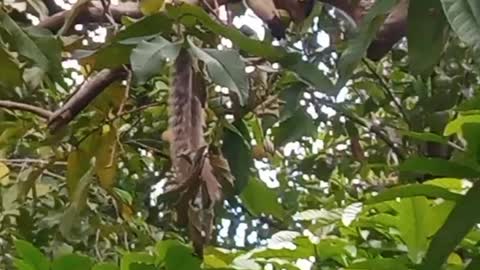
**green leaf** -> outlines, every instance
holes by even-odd
[[[137,83],[143,84],[153,76],[160,73],[164,63],[167,60],[174,61],[178,55],[181,45],[177,43],[172,43],[161,36],[158,36],[151,40],[144,40],[140,42],[130,55],[130,61]]]
[[[282,67],[289,69],[297,73],[298,77],[321,91],[326,91],[333,88],[332,82],[315,65],[302,61],[302,55],[294,53],[287,53],[287,51],[279,47],[275,47],[267,43],[249,38],[238,30],[224,25],[215,20],[203,9],[197,6],[183,4],[185,5],[171,6],[167,7],[168,15],[175,20],[179,20],[184,17],[188,17],[193,16],[202,25],[218,35],[229,39],[241,50],[253,55],[266,58],[269,61],[281,63]]]
[[[32,265],[22,260],[21,260],[14,258],[13,263],[15,266],[17,270],[36,270]]]
[[[55,61],[59,59],[49,59],[49,55],[45,54],[39,47],[31,37],[17,25],[15,21],[10,18],[7,13],[0,9],[0,27],[6,30],[10,34],[10,38],[13,46],[16,51],[21,55],[26,58],[32,61],[36,66],[40,67],[43,71],[48,73],[52,78],[58,78],[58,74],[54,73],[58,71],[58,67]],[[59,55],[61,51],[56,51]]]
[[[426,270],[439,269],[460,242],[476,224],[480,222],[480,213],[478,210],[478,205],[480,205],[480,182],[476,182],[472,188],[467,193],[462,200],[459,201],[449,215],[446,221],[436,234],[433,237],[428,250],[423,264],[422,269]]]
[[[235,178],[234,185],[235,183],[235,193],[238,194],[245,188],[251,175],[251,169],[253,166],[252,151],[247,141],[250,141],[249,131],[243,121],[237,121],[233,123],[232,127],[225,126],[222,149],[223,156],[227,159],[232,174]]]
[[[62,215],[60,224],[59,229],[63,236],[68,237],[70,236],[70,233],[75,224],[78,219],[81,212],[85,208],[89,188],[94,170],[94,165],[90,165],[90,167],[79,180],[73,192],[70,196],[70,204]]]
[[[434,133],[424,132],[418,132],[404,131],[400,131],[400,134],[410,137],[417,140],[430,142],[434,142],[443,144],[447,144],[448,143],[448,139],[439,135]]]
[[[175,20],[179,20],[186,17],[193,17],[198,20],[199,23],[210,30],[219,35],[229,39],[237,46],[241,49],[253,55],[264,57],[272,61],[279,60],[287,53],[279,48],[257,40],[251,39],[244,35],[238,30],[220,23],[209,15],[203,8],[193,5],[182,4],[184,5],[168,6],[167,8],[168,16]]]
[[[421,196],[429,197],[434,198],[441,198],[447,200],[456,201],[461,199],[462,197],[460,194],[454,193],[444,188],[437,186],[425,184],[412,184],[410,185],[394,187],[388,189],[380,193],[380,194],[369,199],[364,203],[369,204],[374,204],[394,200],[398,198],[407,198]]]
[[[142,264],[151,265],[155,264],[155,257],[145,252],[130,252],[123,255],[121,261],[120,266],[120,270],[134,270],[130,267],[134,264]]]
[[[288,69],[295,73],[300,81],[302,81],[311,86],[316,88],[316,90],[329,94],[336,94],[337,92],[329,78],[313,64],[305,62],[295,54],[291,54],[280,61],[283,67]],[[288,60],[290,57],[294,59],[293,61]]]
[[[385,258],[377,258],[375,259],[369,259],[365,261],[355,263],[351,265],[347,268],[344,270],[394,270],[392,269],[399,270],[409,270],[409,269],[403,261],[399,259]]]
[[[265,183],[255,178],[251,178],[243,191],[240,195],[243,205],[248,209],[250,213],[256,216],[263,214],[271,215],[279,220],[283,220],[285,214],[284,210],[278,201],[277,191],[273,189],[268,188]]]
[[[480,256],[476,256],[468,265],[464,270],[473,270],[480,269]]]
[[[315,247],[308,238],[304,237],[298,237],[292,241],[295,244],[296,248],[292,250],[292,249],[283,248],[281,249],[269,249],[257,252],[254,253],[252,257],[257,258],[280,258],[285,259],[296,260],[300,258],[308,258],[311,256],[315,256]]]
[[[93,270],[119,270],[118,266],[116,264],[112,263],[98,263],[100,264],[96,264],[92,269]]]
[[[444,134],[445,136],[449,136],[454,134],[456,133],[460,133],[463,125],[468,123],[471,124],[480,124],[480,115],[461,115],[454,120],[448,123],[446,127],[445,126]]]
[[[94,53],[87,56],[84,60],[93,62],[95,69],[114,68],[129,63],[130,55],[131,52],[140,41],[151,38],[153,35],[157,35],[161,33],[170,33],[172,22],[167,18],[159,13],[154,15],[148,16],[130,25],[124,30],[120,32],[106,45]],[[133,38],[137,38],[137,43],[124,43],[123,41],[128,40],[132,41]]]
[[[337,221],[341,220],[342,215],[342,211],[336,210],[328,210],[328,211],[324,209],[312,209],[304,211],[295,214],[292,218],[296,220],[309,221],[315,221],[316,225],[317,223],[324,224],[331,224]]]
[[[274,138],[274,144],[278,146],[282,146],[289,142],[295,141],[299,139],[304,136],[314,136],[317,132],[317,127],[309,114],[307,114],[303,108],[299,108],[291,117],[284,121],[280,123],[278,127],[274,128],[272,131]]]
[[[451,26],[458,36],[464,42],[468,45],[473,47],[473,49],[477,51],[480,47],[480,21],[478,16],[480,13],[480,6],[477,1],[465,0],[440,0],[443,6],[444,12]]]
[[[60,39],[55,36],[49,31],[45,29],[34,27],[30,27],[32,28],[28,28],[26,32],[29,36],[35,43],[38,48],[48,60],[48,69],[47,71],[50,76],[55,82],[59,83],[62,87],[67,88],[63,75],[64,75],[62,64],[62,43]]]
[[[455,178],[436,178],[423,182],[424,185],[431,185],[440,187],[445,189],[457,191],[462,191],[468,188],[468,183],[471,183],[466,180]]]
[[[22,258],[24,262],[28,264],[35,270],[50,270],[50,263],[46,256],[43,255],[40,250],[35,247],[30,243],[26,241],[22,240],[15,240],[15,246],[17,254]]]
[[[478,124],[465,123],[462,127],[462,131],[461,131],[463,139],[467,142],[466,146],[466,150],[463,154],[464,158],[462,161],[466,164],[471,164],[471,166],[477,166],[477,164],[480,164],[480,140],[478,139],[480,135],[480,125]]]
[[[0,85],[3,85],[7,87],[17,86],[22,83],[22,73],[19,64],[4,48],[0,47]]]
[[[435,176],[440,176],[458,178],[475,178],[479,176],[480,172],[476,169],[467,166],[462,164],[447,160],[438,158],[423,158],[419,157],[409,159],[400,165],[400,171],[407,171],[425,174],[431,174]]]
[[[89,270],[93,265],[93,264],[92,260],[88,257],[82,255],[74,254],[69,254],[60,257],[54,260],[52,264],[52,270]]]
[[[241,106],[245,105],[247,101],[249,92],[249,85],[245,70],[245,65],[237,51],[228,49],[226,50],[202,49],[198,47],[189,39],[189,43],[191,47],[191,52],[206,64],[209,75],[213,82],[219,85],[227,88],[236,93],[239,99],[239,102]]]
[[[395,4],[397,4],[398,0],[386,0],[382,1],[376,1],[373,7],[372,7],[364,18],[355,36],[348,41],[348,44],[339,61],[338,66],[340,77],[338,85],[343,85],[353,73],[355,69],[365,55],[370,44],[372,42],[383,23],[386,17],[386,15]]]
[[[415,263],[420,263],[424,253],[427,247],[429,234],[429,219],[427,218],[431,210],[428,200],[424,197],[415,197],[413,198],[404,198],[398,203],[394,203],[393,207],[397,212],[397,219],[398,223],[396,226],[400,233],[402,239],[408,247],[408,257]]]
[[[411,1],[409,5],[408,16],[408,29],[407,33],[408,41],[409,67],[413,74],[420,74],[426,76],[430,75],[434,66],[439,62],[448,34],[448,25],[439,0],[423,0],[421,1]]]
[[[201,270],[201,261],[198,257],[194,256],[191,249],[181,244],[171,246],[167,251],[165,261],[166,270]]]
[[[343,263],[345,256],[355,257],[356,251],[356,247],[345,239],[333,238],[327,238],[321,240],[316,246],[316,250],[320,259],[324,260],[329,259],[334,259],[339,262]]]
[[[221,259],[213,255],[207,255],[205,256],[204,257],[204,262],[205,266],[213,268],[228,268],[229,265]]]

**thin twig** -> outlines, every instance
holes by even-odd
[[[53,114],[53,113],[45,109],[31,105],[23,103],[5,100],[0,100],[0,108],[3,108],[13,110],[26,111],[37,115],[45,119],[49,119]]]
[[[9,164],[14,163],[35,163],[44,164],[48,164],[49,162],[48,160],[36,159],[29,158],[26,158],[22,159],[0,159],[0,162]],[[67,165],[67,163],[65,162],[60,161],[56,161],[53,165]]]
[[[373,133],[381,140],[391,148],[393,152],[397,155],[400,160],[405,160],[405,155],[396,145],[385,133],[379,126],[371,124],[367,122],[358,116],[349,111],[342,106],[331,101],[323,99],[321,101],[317,98],[313,98],[314,105],[320,106],[323,105],[328,106],[357,124],[366,128]]]
[[[119,108],[117,112],[117,115],[121,114],[123,112],[125,104],[126,104],[127,100],[128,100],[132,82],[132,78],[133,76],[132,71],[125,67],[125,69],[127,72],[127,78],[125,90],[124,96],[119,106]]]
[[[125,115],[131,114],[148,109],[148,108],[161,105],[163,103],[159,102],[155,102],[153,103],[147,104],[128,111],[125,111],[119,114],[118,114],[112,118],[108,119],[93,129],[88,133],[81,138],[78,142],[77,145],[79,145],[87,138],[92,134],[101,129],[104,125],[109,124]]]
[[[396,98],[390,89],[390,88],[384,80],[382,76],[380,76],[367,60],[363,59],[363,62],[367,68],[377,79],[384,90],[384,91],[398,109],[408,126],[411,126],[411,124],[408,116],[403,107],[400,103]]]

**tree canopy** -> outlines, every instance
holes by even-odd
[[[480,96],[478,62],[480,51],[480,2],[473,0],[303,0],[110,1],[5,0],[0,5],[0,268],[26,270],[78,270],[312,269],[379,270],[383,269],[468,270],[480,268],[480,215],[477,208],[480,202]]]

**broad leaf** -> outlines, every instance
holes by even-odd
[[[405,171],[428,174],[431,174],[435,176],[447,177],[460,178],[475,178],[480,176],[480,171],[462,164],[447,160],[438,158],[412,158],[407,160],[400,166],[400,170]]]
[[[35,247],[31,243],[21,240],[15,240],[15,247],[18,255],[22,258],[24,263],[29,264],[33,269],[38,270],[50,270],[50,263],[46,256],[45,256]]]
[[[98,176],[100,184],[104,189],[111,190],[114,185],[117,171],[118,157],[118,132],[116,128],[112,125],[104,125],[103,133],[100,137],[99,146],[96,153],[95,172]]]
[[[409,67],[413,74],[419,74],[427,76],[431,74],[433,67],[439,62],[446,40],[448,31],[447,22],[439,0],[423,0],[421,1],[412,1],[409,3],[408,18],[408,43]]]
[[[315,255],[315,247],[313,243],[309,239],[305,237],[298,237],[291,242],[295,244],[295,249],[289,249],[285,248],[277,249],[268,249],[253,253],[253,258],[278,258],[294,260],[301,258],[308,258]]]
[[[284,121],[280,123],[278,127],[274,128],[272,132],[274,137],[274,144],[278,146],[282,146],[289,142],[297,140],[304,136],[313,136],[316,134],[317,130],[316,126],[313,120],[309,114],[305,112],[303,108],[296,111],[291,117]]]
[[[201,260],[193,255],[192,250],[185,246],[180,244],[171,246],[167,251],[165,261],[166,270],[200,270]]]
[[[110,263],[98,263],[91,269],[94,270],[119,270],[118,266],[116,264]]]
[[[209,75],[213,82],[221,86],[225,87],[234,92],[238,95],[240,105],[244,106],[247,101],[249,93],[249,85],[245,70],[245,65],[237,51],[228,49],[229,50],[202,49],[198,47],[189,39],[189,43],[191,47],[191,52],[206,64]]]
[[[302,54],[288,53],[283,49],[272,46],[264,42],[248,38],[238,30],[224,25],[213,19],[201,8],[197,6],[183,4],[185,5],[171,6],[167,8],[168,14],[172,19],[178,19],[189,16],[193,16],[204,26],[213,32],[219,35],[229,39],[240,49],[250,54],[266,58],[269,61],[281,63],[282,67],[296,72],[299,77],[321,91],[327,91],[333,88],[332,82],[315,65],[302,61]]]
[[[68,254],[70,255],[65,255],[55,259],[52,263],[52,267],[51,270],[66,270],[64,269],[73,270],[84,270],[89,269],[91,268],[93,264],[92,260],[88,257],[76,254]]]
[[[277,191],[273,189],[268,188],[265,183],[255,178],[249,180],[247,185],[243,191],[240,195],[242,202],[247,209],[254,215],[259,216],[262,214],[271,215],[277,219],[283,220],[284,216],[284,211],[282,207],[278,201]]]
[[[4,48],[0,47],[0,84],[6,87],[19,86],[22,82],[22,73],[19,65],[20,63],[7,52]]]
[[[251,169],[253,166],[252,155],[252,151],[247,141],[250,141],[249,131],[243,121],[238,121],[233,123],[229,128],[228,124],[224,129],[224,133],[222,151],[223,155],[227,160],[232,174],[235,178],[234,185],[235,183],[235,193],[238,194],[244,189],[248,182],[251,175]]]
[[[378,258],[376,259],[369,259],[365,261],[355,263],[351,265],[347,268],[344,270],[394,270],[392,269],[399,270],[407,270],[411,269],[407,266],[405,262],[399,259],[383,258]]]
[[[200,24],[217,34],[229,39],[237,46],[241,49],[251,54],[264,57],[272,61],[278,61],[285,55],[285,51],[279,48],[274,47],[264,42],[248,38],[238,30],[232,28],[220,23],[214,19],[199,6],[184,4],[183,5],[173,6],[167,6],[168,15],[173,19],[178,20],[184,17],[189,17],[193,16]]]
[[[123,255],[120,265],[120,270],[128,270],[133,269],[130,267],[134,264],[139,264],[152,265],[156,262],[154,256],[144,252],[130,252]]]
[[[166,60],[174,61],[178,54],[180,49],[180,44],[171,43],[161,36],[157,36],[154,39],[141,41],[132,52],[130,57],[130,61],[137,83],[142,84],[144,83],[154,75],[160,73],[164,63]]]
[[[94,166],[95,165],[91,164],[89,169],[85,172],[76,185],[75,188],[70,196],[70,204],[62,215],[61,222],[59,229],[63,236],[69,237],[72,229],[76,223],[82,210],[83,210],[86,204],[87,197],[94,170]]]
[[[157,14],[148,16],[130,25],[124,30],[120,32],[108,43],[96,52],[91,52],[82,57],[82,61],[92,63],[95,69],[99,70],[105,68],[111,68],[118,67],[125,64],[128,64],[131,51],[133,50],[138,43],[160,33],[168,33],[171,29],[171,21],[160,14]],[[137,42],[133,43],[124,43],[121,41],[130,40],[133,38],[138,38]]]
[[[420,263],[428,243],[428,237],[430,236],[429,229],[429,214],[432,210],[427,199],[424,197],[415,197],[413,198],[407,198],[403,199],[398,203],[392,203],[393,207],[397,212],[397,222],[396,226],[398,229],[401,237],[407,246],[409,258],[415,263]]]
[[[461,129],[463,125],[468,123],[471,124],[480,124],[480,115],[461,115],[454,120],[448,123],[446,127],[445,128],[444,134],[445,136],[449,136],[453,134],[461,132]]]
[[[441,198],[447,200],[456,201],[462,198],[461,194],[454,193],[444,188],[437,186],[425,184],[412,184],[410,185],[402,186],[390,188],[382,192],[378,195],[369,199],[364,203],[369,204],[373,204],[387,201],[394,200],[398,198],[407,198],[421,196],[429,197],[434,198]]]
[[[60,83],[63,83],[63,79],[61,75],[62,67],[61,69],[60,61],[61,47],[59,41],[55,39],[52,34],[47,31],[36,29],[38,30],[31,29],[30,32],[31,36],[16,24],[16,22],[9,17],[3,10],[0,10],[0,27],[6,30],[9,35],[8,39],[12,44],[13,48],[22,56],[26,58],[48,75],[54,80]]]
[[[457,34],[462,41],[471,46],[476,50],[480,49],[480,22],[479,18],[480,10],[480,6],[477,1],[465,0],[441,0],[445,14],[450,24],[453,29]]]
[[[338,84],[340,86],[346,82],[357,66],[365,55],[370,44],[372,42],[386,17],[386,15],[395,4],[397,4],[398,0],[385,0],[383,1],[376,1],[373,7],[372,7],[364,18],[355,36],[350,39],[347,46],[340,59],[338,66],[340,77]]]
[[[478,205],[480,205],[480,183],[476,182],[474,186],[469,190],[463,199],[459,201],[455,207],[450,213],[446,221],[436,234],[434,236],[429,246],[422,268],[423,270],[439,269],[446,260],[450,254],[473,227],[476,224],[480,222],[480,214],[478,210]]]
[[[400,133],[405,136],[407,136],[417,140],[425,141],[430,142],[434,142],[443,144],[447,144],[448,143],[448,139],[439,135],[434,133],[424,132],[401,131]]]
[[[162,8],[163,8],[165,1],[163,0],[141,0],[139,6],[140,4],[140,8],[143,14],[147,15],[151,15],[157,12]]]

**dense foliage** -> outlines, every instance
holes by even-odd
[[[318,1],[308,18],[289,27],[286,41],[274,46],[268,29],[233,23],[240,18],[249,22],[243,2],[228,4],[228,16],[211,5],[175,4],[152,0],[114,3],[83,0],[59,8],[53,1],[13,0],[0,3],[0,268],[27,270],[90,269],[94,270],[203,269],[426,269],[478,269],[480,265],[480,215],[477,208],[480,204],[480,94],[477,58],[480,52],[480,5],[477,0],[384,0],[373,3],[357,25],[348,14]],[[202,75],[208,94],[205,110],[205,140],[218,156],[211,162],[224,179],[234,182],[222,190],[224,201],[215,207],[215,230],[201,258],[193,253],[191,236],[183,226],[177,226],[172,194],[164,191],[173,178],[169,145],[173,139],[169,124],[168,100],[175,76],[174,63],[181,50],[187,50],[195,61],[194,70]],[[406,36],[376,62],[370,51],[392,9],[399,6],[408,9]]]

